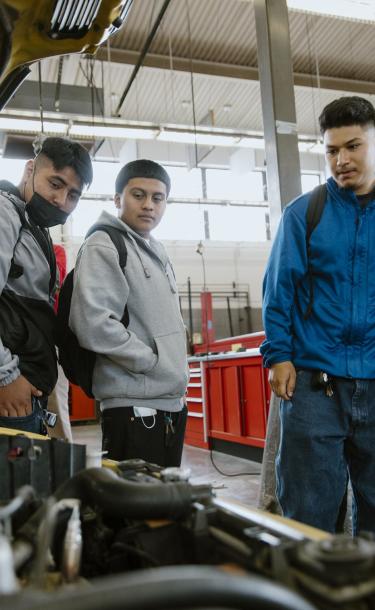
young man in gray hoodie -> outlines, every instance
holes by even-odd
[[[81,346],[97,353],[93,379],[93,393],[100,402],[102,415],[103,448],[111,459],[119,460],[139,458],[164,466],[180,466],[187,413],[184,397],[188,380],[185,327],[180,312],[176,282],[171,263],[162,244],[151,236],[151,231],[159,224],[166,210],[166,203],[170,188],[170,178],[162,166],[150,160],[138,160],[129,163],[122,168],[116,180],[115,204],[118,210],[118,219],[104,211],[97,222],[121,230],[127,251],[127,262],[125,268],[120,268],[118,252],[107,233],[100,231],[93,233],[85,242],[78,257],[74,275],[74,286],[69,323]],[[125,305],[130,319],[127,327],[122,323]]]
[[[49,228],[64,223],[77,204],[82,192],[92,181],[92,167],[89,155],[81,145],[66,138],[49,137],[35,144],[35,158],[27,161],[20,184],[16,186],[5,180],[0,181],[0,241],[1,245],[0,264],[0,427],[14,428],[29,432],[46,433],[45,427],[47,400],[56,383],[57,376],[55,338],[55,315],[52,307],[56,285],[56,263]]]

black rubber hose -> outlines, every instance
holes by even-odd
[[[63,484],[54,494],[57,500],[64,498],[78,498],[85,504],[99,507],[104,513],[112,516],[139,519],[177,519],[185,516],[191,512],[192,490],[190,483],[182,482],[164,483],[159,485],[135,482],[123,479],[110,469],[102,468],[91,468],[80,472]]]
[[[130,574],[123,574],[104,579],[93,581],[88,588],[81,588],[58,593],[54,592],[53,596],[36,596],[34,592],[25,599],[23,606],[21,600],[12,599],[12,610],[68,610],[177,610],[197,608],[229,608],[233,610],[315,610],[317,609],[296,593],[263,578],[253,575],[237,577],[229,575],[217,569],[204,566],[179,566],[138,571]]]
[[[56,490],[54,497],[58,500],[66,498],[75,498],[80,500],[84,506],[89,505],[100,510],[105,514],[114,517],[140,519],[166,519],[173,520],[185,517],[190,514],[192,503],[194,499],[193,494],[194,489],[188,482],[177,482],[165,483],[158,485],[133,482],[122,479],[112,470],[104,468],[92,468],[80,472],[67,481]],[[29,540],[33,541],[40,522],[44,515],[43,508],[35,513],[17,533],[17,537],[25,537]]]

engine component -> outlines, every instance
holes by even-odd
[[[12,435],[0,434],[0,499],[4,502],[13,498],[21,486],[30,485],[39,497],[47,497],[52,493],[66,480],[85,467],[86,449],[85,445],[71,444],[55,439],[48,440],[31,438],[26,435]]]
[[[8,595],[17,592],[19,588],[15,573],[13,556],[11,546],[8,538],[0,534],[0,595]]]
[[[82,534],[79,507],[79,502],[72,500],[73,510],[68,522],[63,548],[62,569],[63,576],[68,583],[76,581],[79,575],[82,551]]]
[[[111,610],[123,608],[158,610],[164,608],[252,608],[260,610],[369,610],[375,607],[375,542],[367,538],[352,539],[344,536],[332,536],[259,511],[214,498],[210,486],[192,485],[186,480],[186,472],[164,472],[160,467],[137,460],[119,463],[116,469],[95,468],[81,471],[58,488],[55,493],[20,524],[15,524],[12,544],[14,569],[26,587],[16,592],[16,581],[4,580],[0,594],[1,607],[5,610],[29,610],[90,609]],[[90,580],[90,587],[81,585]]]
[[[362,538],[353,538],[346,534],[340,534],[334,537],[318,542],[309,541],[298,547],[294,553],[297,570],[296,575],[297,580],[304,588],[321,597],[329,600],[333,603],[346,603],[361,599],[365,595],[375,594],[375,541]]]
[[[277,584],[272,583],[258,576],[251,575],[245,577],[233,576],[214,568],[185,566],[184,567],[164,568],[137,572],[130,575],[113,577],[96,582],[92,587],[69,591],[55,595],[52,600],[50,596],[33,595],[25,598],[12,599],[12,610],[88,610],[153,610],[207,608],[216,608],[236,610],[317,610],[299,595]]]

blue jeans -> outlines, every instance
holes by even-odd
[[[353,490],[353,528],[354,534],[365,530],[375,532],[375,380],[335,378],[333,397],[327,397],[323,389],[316,390],[311,388],[311,371],[299,370],[294,395],[291,401],[281,401],[280,409],[281,427],[280,447],[276,462],[277,494],[284,516],[294,519],[330,532],[334,532],[341,502],[345,492],[349,474]]]
[[[44,421],[44,410],[47,405],[47,398],[39,398],[32,396],[32,406],[33,408],[32,413],[26,416],[13,417],[8,417],[0,416],[0,427],[15,429],[18,429],[27,432],[31,432],[45,435],[47,433]]]

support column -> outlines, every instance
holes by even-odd
[[[265,142],[268,198],[270,207],[270,222],[271,238],[274,238],[283,208],[286,204],[301,193],[301,181],[295,106],[293,75],[291,56],[288,14],[286,0],[254,0],[258,54],[258,60]],[[280,400],[273,395],[271,401],[262,467],[261,485],[258,503],[260,508],[275,512],[280,511],[275,495],[275,458],[279,444],[280,430],[278,413]]]
[[[258,63],[261,93],[267,169],[268,198],[270,203],[270,216],[271,234],[273,238],[278,225],[283,207],[290,201],[301,193],[301,183],[294,94],[288,15],[286,0],[254,0],[258,54]]]

